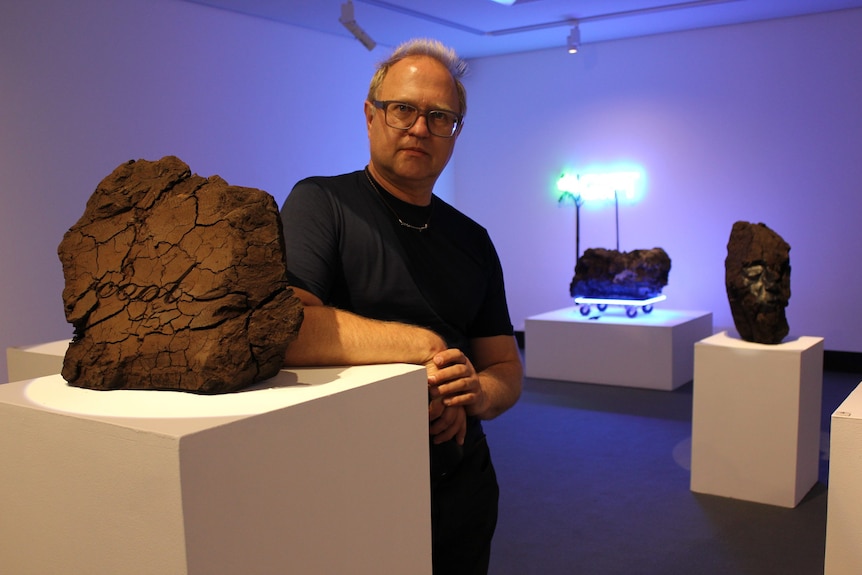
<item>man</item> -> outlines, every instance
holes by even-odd
[[[501,265],[486,230],[432,194],[433,186],[449,160],[466,112],[466,94],[460,79],[467,67],[452,51],[432,40],[413,40],[402,45],[376,70],[364,107],[371,157],[365,170],[328,178],[309,178],[296,185],[282,207],[289,279],[306,307],[301,331],[286,353],[287,365],[341,365],[398,362],[426,365],[429,389],[429,429],[431,441],[433,561],[435,574],[486,573],[497,514],[498,487],[480,420],[494,418],[516,403],[521,391],[522,368],[506,304]]]

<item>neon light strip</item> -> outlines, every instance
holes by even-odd
[[[666,295],[662,294],[649,299],[623,299],[601,298],[575,297],[573,301],[577,304],[600,304],[611,305],[634,306],[644,306],[649,305],[666,300]]]
[[[636,183],[640,176],[638,172],[613,172],[611,173],[565,174],[558,180],[557,185],[558,190],[570,193],[575,196],[579,196],[588,201],[600,201],[614,200],[618,193],[623,199],[632,200],[636,197],[635,189]]]

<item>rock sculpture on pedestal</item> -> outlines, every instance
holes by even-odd
[[[766,344],[779,344],[789,332],[785,312],[790,296],[790,277],[789,244],[778,234],[762,223],[755,224],[739,221],[733,225],[727,248],[727,257],[725,263],[725,280],[727,294],[735,326],[741,338],[747,341]]]
[[[65,235],[58,249],[65,279],[63,295],[66,318],[74,327],[74,337],[64,358],[62,375],[71,385],[99,390],[122,389],[154,389],[214,393],[233,392],[275,375],[281,367],[287,346],[296,338],[303,318],[302,305],[287,282],[281,223],[274,198],[260,190],[229,185],[217,175],[206,178],[192,174],[186,163],[171,155],[155,162],[140,160],[121,165],[98,185],[80,219]]]
[[[661,294],[662,288],[667,285],[671,262],[667,253],[661,248],[623,252],[601,248],[588,248],[576,262],[575,275],[570,285],[570,293],[572,297],[629,299],[636,300],[647,299]]]

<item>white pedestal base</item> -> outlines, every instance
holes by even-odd
[[[795,507],[818,480],[823,350],[823,339],[818,337],[802,337],[797,340],[776,345],[758,344],[728,337],[724,331],[696,344],[693,401],[691,491],[786,507]]]
[[[42,344],[7,348],[7,365],[8,381],[13,382],[61,373],[65,354],[69,345],[69,339]]]
[[[862,455],[862,384],[860,384],[831,416],[830,454],[825,564],[825,575],[857,575],[862,572],[862,553],[859,546],[862,541]]]
[[[576,382],[668,390],[674,389],[692,380],[694,343],[712,334],[712,314],[708,312],[655,309],[649,314],[640,313],[634,318],[628,318],[622,308],[610,307],[604,312],[582,316],[577,306],[530,317],[525,320],[525,350],[526,376]]]
[[[285,371],[248,391],[212,396],[160,391],[95,391],[69,387],[59,375],[0,385],[0,573],[44,575],[48,573],[214,575],[269,573],[343,573],[377,575],[381,573],[431,573],[426,371],[418,366],[386,365]]]

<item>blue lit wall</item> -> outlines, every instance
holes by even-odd
[[[862,284],[862,267],[858,265],[858,222],[862,201],[862,75],[854,73],[862,59],[862,10],[585,45],[575,57],[561,49],[474,60],[469,80],[470,114],[455,155],[456,204],[490,228],[506,270],[508,296],[515,326],[523,329],[524,318],[571,305],[567,292],[574,268],[574,206],[559,204],[556,183],[563,169],[608,165],[636,165],[643,170],[644,195],[638,203],[620,207],[620,249],[664,247],[673,261],[663,307],[713,311],[716,330],[734,328],[723,286],[726,244],[734,221],[764,222],[791,244],[792,294],[788,311],[791,335],[825,336],[826,349],[862,352],[862,302],[844,297]],[[614,206],[589,211],[587,203],[581,210],[580,247],[614,247]]]
[[[765,221],[792,245],[793,293],[788,312],[792,333],[825,336],[827,349],[862,352],[862,304],[842,296],[862,284],[862,268],[856,260],[858,215],[862,212],[862,107],[862,79],[855,71],[862,60],[862,10],[587,45],[574,57],[559,49],[475,60],[467,80],[471,112],[450,165],[437,191],[489,228],[503,259],[513,320],[520,329],[526,317],[570,305],[567,288],[574,268],[574,207],[559,203],[556,183],[562,170],[599,166],[637,166],[642,172],[643,199],[620,208],[620,240],[622,249],[662,246],[674,260],[663,306],[714,311],[717,329],[732,326],[722,282],[725,245],[734,220]],[[294,181],[310,174],[330,174],[362,167],[368,156],[362,105],[371,70],[386,48],[368,53],[357,42],[173,0],[33,0],[0,3],[0,273],[0,348],[51,341],[72,335],[62,313],[62,270],[55,252],[63,233],[75,222],[98,181],[122,161],[176,154],[202,175],[219,174],[231,183],[264,188],[281,201]],[[613,247],[614,209],[582,208],[581,247]],[[5,354],[0,354],[0,380],[5,378]]]

